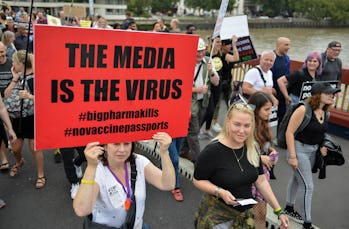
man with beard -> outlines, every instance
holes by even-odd
[[[342,74],[342,62],[340,58],[338,57],[342,49],[341,47],[341,43],[337,41],[333,41],[329,43],[327,48],[325,52],[321,54],[322,58],[323,66],[322,72],[319,78],[319,80],[324,81],[337,80],[340,82]]]

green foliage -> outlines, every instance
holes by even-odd
[[[335,22],[343,24],[348,21],[349,17],[349,1],[347,0],[335,0],[333,1],[334,5],[333,9],[331,12],[332,21]]]
[[[152,0],[129,0],[127,4],[127,10],[133,13],[134,16],[140,16],[147,15],[150,8],[150,3],[151,5]]]
[[[344,24],[348,20],[349,16],[349,0],[330,0],[332,1],[324,0],[319,0],[315,1],[309,0],[305,0],[297,2],[296,6],[297,11],[303,14],[305,17],[316,20],[329,19],[334,23]]]
[[[251,3],[261,6],[262,8],[261,12],[257,12],[255,13],[263,15],[267,16],[272,17],[283,15],[282,16],[292,15],[294,11],[294,3],[300,0],[277,0],[279,1],[271,0],[251,0]]]
[[[172,12],[176,5],[177,1],[171,0],[163,0],[159,1],[157,0],[153,0],[151,3],[152,14],[153,13],[160,12],[165,13]]]
[[[272,17],[280,15],[287,16],[285,15],[292,16],[294,12],[303,17],[316,20],[330,19],[332,22],[337,23],[343,24],[348,20],[349,16],[349,1],[347,0],[309,0],[277,0],[279,1],[271,0],[251,0],[251,3],[261,6],[263,15],[266,15]]]
[[[221,1],[219,0],[185,0],[185,4],[189,7],[202,9],[206,10],[210,10],[214,9],[219,10],[221,3]],[[235,3],[235,0],[229,0],[227,11],[231,11],[232,10]]]

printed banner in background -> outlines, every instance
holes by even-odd
[[[134,141],[151,139],[153,134],[160,131],[168,132],[172,137],[186,136],[188,128],[190,106],[198,36],[179,34],[159,33],[96,29],[37,25],[35,29],[35,79],[35,146],[36,150],[63,147],[83,146],[90,142],[98,141],[102,144],[108,143]]]
[[[258,58],[257,54],[255,50],[251,39],[250,36],[246,36],[244,37],[239,37],[237,42],[236,44],[240,59],[239,62],[243,62],[253,60]]]
[[[300,95],[300,100],[305,100],[307,98],[311,96],[311,89],[313,84],[317,82],[318,81],[306,81],[308,82],[303,82],[302,87],[302,89]],[[333,88],[337,88],[338,86],[338,80],[333,80],[331,81],[324,81],[322,82],[326,82],[330,83]]]

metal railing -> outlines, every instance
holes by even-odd
[[[334,104],[334,109],[338,109],[342,111],[347,112],[349,111],[349,69],[347,68],[343,68],[342,73],[342,78],[340,88],[342,89],[338,97],[337,95],[335,106]],[[257,64],[259,62],[253,61],[252,62],[244,63],[240,64],[235,68],[232,69],[232,73],[233,81],[242,81],[244,78],[245,73],[251,68]],[[304,63],[298,61],[292,60],[291,63],[291,72],[294,70],[299,69],[301,65]]]

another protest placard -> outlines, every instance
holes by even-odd
[[[228,6],[229,0],[222,0],[221,3],[217,19],[216,23],[214,28],[213,37],[214,38],[220,35],[220,33],[221,29],[225,14]]]
[[[55,17],[47,14],[46,16],[48,24],[49,25],[57,26],[61,26],[61,22],[60,18]]]
[[[64,13],[67,17],[74,17],[85,18],[86,16],[86,7],[78,5],[68,4],[70,5],[63,5],[63,9]]]
[[[245,36],[247,37],[239,37],[236,45],[238,50],[240,59],[240,60],[238,61],[243,62],[256,59],[258,58],[257,54],[255,50],[251,39],[250,36]]]
[[[230,39],[231,39],[234,34],[237,38],[241,37],[250,36],[249,31],[248,24],[247,15],[240,15],[242,16],[225,17],[223,20],[222,27],[220,32],[220,36],[221,40]]]
[[[194,70],[198,36],[179,34],[158,33],[66,27],[56,27],[44,25],[36,25],[35,30],[35,143],[36,149],[79,146],[85,145],[89,142],[98,141],[102,144],[113,142],[122,142],[151,139],[153,134],[160,131],[168,132],[172,137],[186,136],[188,127]]]
[[[317,82],[315,81],[307,81],[302,84],[302,89],[300,95],[300,100],[304,100],[309,97],[311,96],[311,89],[313,84]],[[326,82],[330,83],[333,88],[336,88],[338,85],[338,80],[334,80],[332,81],[324,81],[322,82]]]
[[[220,36],[221,40],[233,39],[232,38],[234,34],[238,39],[237,43],[236,45],[239,52],[239,56],[240,58],[239,62],[243,62],[253,60],[258,58],[257,54],[254,48],[249,32],[247,17],[246,15],[242,15],[240,16],[228,17],[224,18],[220,32]]]

